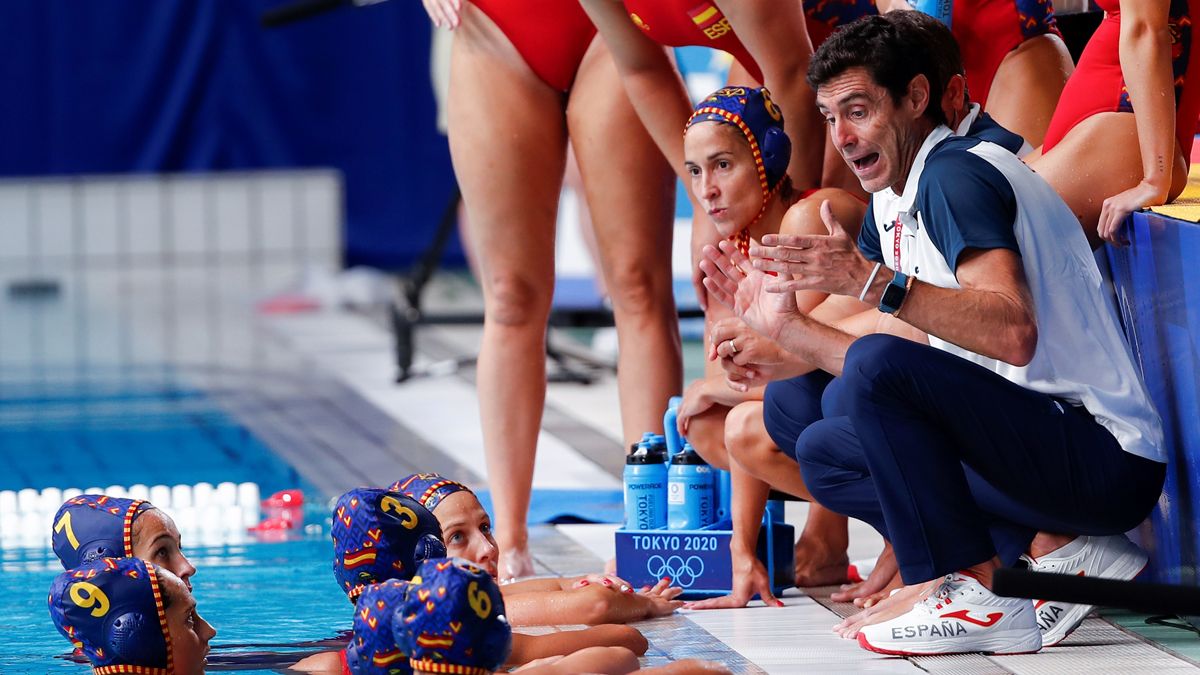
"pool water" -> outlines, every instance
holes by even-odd
[[[94,377],[83,379],[48,381],[29,380],[0,382],[0,490],[19,490],[23,488],[153,485],[186,483],[257,482],[263,494],[303,485],[299,475],[215,403],[212,396],[180,382],[155,383],[133,378],[126,372],[123,381]]]
[[[243,426],[221,405],[233,392],[216,387],[203,389],[179,372],[165,378],[126,369],[118,374],[91,371],[81,378],[67,373],[45,378],[0,378],[0,490],[112,486],[255,482],[264,496],[281,489],[302,488],[308,497],[307,527],[292,534],[266,533],[270,543],[240,530],[217,533],[188,531],[177,513],[185,552],[199,571],[192,580],[199,611],[217,629],[209,669],[272,672],[319,648],[312,646],[351,628],[352,608],[337,586],[331,570],[332,550],[324,501],[300,475]],[[11,538],[0,540],[0,673],[90,672],[89,666],[66,659],[70,646],[51,624],[46,605],[49,584],[63,568],[48,547],[18,547]],[[5,533],[20,514],[3,513]],[[38,516],[49,527],[53,509]]]
[[[198,570],[192,580],[199,613],[217,629],[209,659],[209,669],[269,673],[321,648],[307,643],[330,641],[351,628],[353,609],[336,583],[331,568],[332,545],[328,535],[312,533],[298,540],[275,543],[260,543],[184,550]],[[13,551],[0,552],[0,673],[90,673],[88,666],[66,660],[70,644],[52,627],[47,610],[47,589],[62,567],[50,551]]]

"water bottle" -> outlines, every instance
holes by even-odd
[[[664,417],[664,432],[669,454],[672,457],[683,451],[683,446],[684,440],[680,435],[678,429],[677,420],[678,410],[683,400],[681,396],[674,396],[669,399],[668,407]]]
[[[716,522],[720,522],[731,518],[731,500],[732,496],[731,473],[725,470],[715,469],[716,477]]]
[[[649,452],[660,454],[663,458],[665,464],[670,454],[665,435],[659,434],[652,434],[650,439],[648,440],[647,445]]]
[[[666,502],[668,473],[664,456],[652,451],[643,443],[631,447],[632,452],[627,456],[623,474],[624,484],[625,515],[626,529],[633,530],[647,530],[664,528],[667,523],[667,506]]]
[[[910,0],[913,8],[937,19],[943,23],[949,28],[952,24],[952,18],[953,0]]]
[[[715,518],[714,491],[714,477],[712,468],[685,441],[683,451],[673,456],[668,476],[668,528],[674,530],[696,530],[712,524]]]

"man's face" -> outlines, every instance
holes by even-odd
[[[864,68],[857,67],[847,70],[816,89],[816,101],[829,126],[833,144],[859,180],[864,189],[873,193],[891,187],[898,193],[903,191],[903,182],[931,125],[921,117],[928,99],[928,87],[923,77],[914,78],[907,93],[897,105],[884,87],[876,83]]]

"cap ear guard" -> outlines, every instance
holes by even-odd
[[[764,167],[769,181],[773,187],[786,173],[789,165],[792,147],[789,136],[780,127],[769,127],[763,134],[760,145]]]

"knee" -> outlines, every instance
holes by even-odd
[[[837,458],[838,441],[835,427],[828,420],[821,420],[807,427],[799,436],[795,445],[795,455],[798,462],[803,466],[834,466],[838,464]]]
[[[529,277],[517,274],[492,275],[488,282],[488,295],[485,311],[489,320],[504,326],[519,327],[535,324],[543,327],[548,317],[552,290],[552,280],[544,284]]]
[[[775,444],[766,432],[763,416],[763,405],[759,402],[746,402],[733,407],[726,418],[724,440],[729,453],[741,464],[753,464],[765,456],[777,451]]]
[[[660,314],[673,299],[670,293],[669,266],[640,264],[612,265],[604,273],[614,310],[624,315],[647,316]]]
[[[726,417],[724,413],[726,409],[722,407],[709,410],[692,418],[689,424],[687,438],[688,442],[697,453],[708,463],[718,468],[727,469],[729,460],[726,447],[724,443],[724,434]]]
[[[858,339],[847,350],[843,368],[843,387],[852,394],[879,385],[898,372],[900,367],[909,360],[908,355],[915,343],[900,337],[884,334],[869,334]]]

